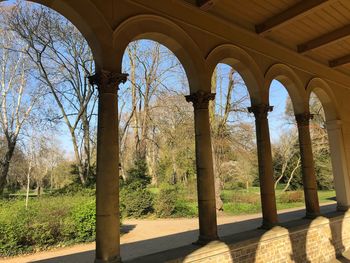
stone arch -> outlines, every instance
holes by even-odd
[[[109,62],[112,50],[107,48],[111,46],[112,38],[112,30],[105,19],[91,2],[90,0],[77,0],[73,1],[55,0],[27,0],[25,1],[40,4],[52,9],[60,14],[70,21],[81,33],[83,35],[92,51],[96,65],[96,67],[112,67],[111,63]],[[4,2],[8,0],[0,0],[0,2]]]
[[[195,92],[198,90],[210,91],[210,81],[206,84],[208,78],[206,69],[204,65],[205,61],[201,54],[197,45],[183,29],[171,21],[164,18],[153,15],[140,15],[128,19],[120,24],[113,34],[114,48],[116,51],[116,56],[115,58],[118,66],[118,70],[122,71],[122,58],[127,47],[130,42],[141,39],[147,39],[156,41],[165,46],[174,53],[181,63],[185,70],[190,87],[191,92]]]
[[[325,113],[326,121],[340,120],[340,118],[337,104],[334,95],[329,86],[327,82],[320,78],[314,78],[309,81],[309,82],[306,89],[308,101],[310,100],[311,93],[314,92],[317,96],[321,102],[322,105]]]
[[[210,74],[210,77],[218,63],[224,63],[229,65],[235,69],[242,77],[247,87],[250,97],[252,104],[260,104],[264,102],[262,101],[263,95],[263,91],[262,86],[264,82],[264,77],[258,66],[254,60],[247,52],[240,48],[236,46],[229,44],[224,44],[217,47],[210,52],[206,59],[206,63]]]
[[[306,90],[309,102],[311,93],[314,92],[321,102],[325,114],[327,131],[329,143],[333,175],[338,209],[345,210],[350,207],[350,188],[349,171],[343,139],[342,123],[334,95],[327,82],[320,78],[312,78],[309,82]]]
[[[306,92],[305,92],[303,83],[294,71],[288,66],[284,64],[274,64],[269,68],[265,74],[265,82],[264,89],[268,92],[264,93],[267,95],[267,102],[269,99],[270,86],[273,80],[277,80],[283,84],[287,91],[291,99],[295,115],[306,112],[308,108],[306,97]]]

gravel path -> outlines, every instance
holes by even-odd
[[[123,260],[125,260],[174,248],[190,244],[198,238],[198,219],[185,219],[182,218],[178,219],[132,220],[125,220],[123,230],[128,232],[121,237],[121,252]],[[94,259],[94,255],[95,243],[76,245],[70,247],[41,252],[31,255],[18,257],[4,260],[0,260],[0,263],[19,263],[32,262],[55,263],[92,263]],[[219,236],[225,236],[250,230],[259,227],[261,222],[261,214],[234,216],[227,216],[219,214],[218,219],[218,224]],[[295,209],[283,210],[279,216],[279,222],[285,222],[303,217],[305,210]],[[326,213],[335,210],[335,202],[323,204],[321,212]]]

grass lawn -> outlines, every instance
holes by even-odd
[[[227,214],[234,215],[250,214],[257,213],[261,211],[259,187],[253,187],[248,190],[250,191],[242,190],[223,190],[221,196],[224,202],[224,210]],[[276,189],[277,209],[279,210],[291,208],[304,207],[304,203],[303,196],[301,191],[294,192],[283,193],[282,190]],[[334,189],[329,191],[318,191],[318,194],[320,203],[331,202],[329,201],[335,200],[335,193]]]
[[[224,208],[224,212],[230,215],[238,215],[259,213],[261,211],[260,196],[260,187],[250,187],[248,191],[244,189],[240,190],[222,190],[221,197],[224,203],[223,208]],[[292,197],[294,192],[288,192],[284,193],[281,189],[276,189],[277,209],[280,210],[292,208],[301,208],[305,206],[304,201],[302,190],[295,192],[297,192],[296,196]],[[335,200],[335,190],[323,190],[318,192],[318,194],[320,203],[331,202],[329,201]],[[191,211],[197,211],[198,207],[197,202],[192,200],[193,201],[186,201],[187,206],[191,207]],[[156,196],[159,192],[159,188],[148,188]]]

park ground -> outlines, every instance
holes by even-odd
[[[198,222],[197,218],[174,218],[172,219],[128,219],[124,221],[122,230],[124,234],[121,238],[121,252],[124,260],[129,260],[138,257],[190,244],[195,240],[198,235]],[[17,263],[32,262],[55,263],[91,262],[94,257],[94,251],[95,245],[92,241],[91,243],[82,244],[41,252],[35,254],[16,257],[0,260],[1,263]],[[261,222],[261,214],[239,215],[230,215],[223,213],[219,213],[218,218],[218,228],[220,237],[234,234],[257,228]],[[289,208],[279,212],[279,218],[280,222],[284,222],[297,219],[302,217],[304,213],[304,209],[296,208]],[[335,201],[329,201],[322,204],[322,212],[326,213],[335,209]],[[343,258],[348,261],[346,253]],[[336,262],[344,262],[342,261],[333,261]]]

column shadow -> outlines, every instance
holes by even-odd
[[[153,263],[170,261],[183,262],[186,258],[202,253],[209,253],[205,249],[191,244],[198,236],[198,230],[193,230],[180,233],[121,245],[121,255],[124,262],[148,262]],[[252,263],[260,260],[257,252],[268,248],[261,247],[261,241],[265,234],[269,234],[269,231],[258,229],[257,228],[261,223],[261,218],[256,218],[243,221],[220,225],[218,228],[221,238],[221,242],[213,242],[213,246],[218,246],[223,253],[227,253],[227,257],[234,262],[239,262]],[[288,230],[293,229],[289,234],[291,242],[291,253],[290,258],[298,263],[311,262],[307,257],[306,248],[307,234],[296,237],[292,236],[298,228],[303,229],[310,227],[311,220],[301,219],[306,210],[302,209],[297,211],[283,213],[279,215],[282,227]],[[49,263],[77,263],[94,262],[95,251],[90,251],[63,256],[34,262]],[[335,210],[336,204],[328,205],[322,207],[323,213],[328,213],[330,218],[341,215],[329,212]],[[332,232],[332,244],[338,247],[341,237],[337,234],[340,229],[334,228]],[[349,262],[347,258],[340,259],[340,262]],[[126,226],[126,231],[130,228]]]

